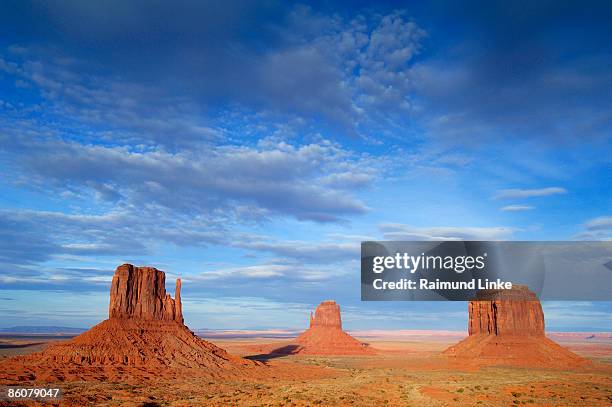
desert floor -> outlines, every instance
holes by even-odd
[[[546,370],[545,366],[534,369],[499,367],[473,368],[450,362],[438,353],[454,342],[456,338],[428,336],[407,338],[360,338],[380,351],[376,356],[350,357],[298,356],[268,357],[265,351],[287,342],[262,338],[232,339],[214,339],[214,343],[235,354],[259,359],[267,365],[268,374],[235,380],[217,380],[190,378],[179,380],[153,380],[138,384],[83,382],[57,383],[64,393],[63,405],[188,406],[203,405],[290,406],[346,405],[359,406],[505,406],[522,405],[545,406],[612,406],[612,334],[607,334],[588,339],[583,335],[566,335],[552,338],[573,351],[594,361],[594,367],[573,371]],[[65,338],[34,336],[25,337],[0,336],[0,365],[4,357],[37,351],[48,341]]]

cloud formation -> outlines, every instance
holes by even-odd
[[[172,52],[183,51],[178,58],[183,63],[171,65],[134,61],[130,71],[112,74],[125,63],[101,67],[86,60],[89,46],[69,58],[55,50],[14,46],[0,57],[0,70],[15,77],[19,84],[15,90],[33,89],[39,92],[41,106],[68,120],[91,124],[112,132],[114,141],[140,139],[174,148],[203,140],[213,140],[224,136],[223,130],[212,125],[218,115],[210,117],[208,106],[215,105],[214,111],[231,114],[241,110],[257,110],[290,118],[296,117],[314,124],[323,119],[327,125],[345,134],[369,137],[374,129],[378,131],[398,125],[412,109],[411,91],[413,84],[411,69],[427,34],[403,13],[393,12],[385,15],[367,14],[344,19],[321,14],[306,6],[295,6],[287,12],[284,24],[263,27],[269,38],[269,46],[258,51],[250,44],[250,38],[235,38],[216,22],[199,34],[233,42],[231,50],[184,41],[175,44],[170,36],[166,45]],[[99,16],[91,10],[67,6],[54,11],[72,16],[82,15],[93,20],[92,26],[83,26],[80,36],[93,35],[100,53],[109,53],[110,62],[125,56],[112,53],[108,36],[99,37]],[[160,51],[127,41],[118,48],[127,54]],[[164,5],[148,5],[142,19],[158,18],[150,14],[176,15],[163,10]],[[171,19],[162,25],[161,30],[188,29]],[[203,20],[210,20],[209,12],[196,7],[195,13],[204,12]],[[170,80],[160,78],[183,78],[190,86]],[[49,22],[53,27],[60,15],[54,15]],[[111,31],[123,31],[112,24]],[[133,16],[123,15],[123,19],[132,20]],[[122,15],[122,7],[117,7],[118,14]],[[135,70],[147,74],[135,75]],[[232,16],[241,21],[241,15]],[[67,35],[78,35],[70,31]]]
[[[588,220],[585,224],[586,229],[591,231],[602,230],[607,230],[612,229],[612,216],[602,216],[592,219]]]
[[[529,205],[508,205],[501,208],[499,209],[506,212],[517,212],[533,210],[536,207]]]
[[[612,216],[601,216],[586,221],[583,226],[583,230],[574,236],[576,239],[585,240],[612,240]]]
[[[510,238],[517,229],[510,227],[417,227],[401,224],[394,224],[390,223],[380,225],[380,229],[383,235],[386,240],[505,240]]]
[[[536,197],[542,197],[554,195],[565,194],[568,192],[565,188],[557,187],[545,187],[547,188],[529,189],[507,189],[499,191],[495,196],[496,199],[520,199]]]
[[[359,242],[346,242],[340,241],[320,242],[288,241],[276,242],[272,241],[268,238],[257,236],[251,236],[238,240],[233,244],[240,248],[271,253],[275,255],[293,259],[310,263],[324,263],[335,262],[358,258],[360,254],[360,246]]]
[[[246,216],[265,217],[275,215],[291,216],[298,219],[325,222],[342,220],[343,216],[365,213],[368,207],[352,195],[350,191],[368,184],[375,177],[372,168],[368,167],[367,160],[326,141],[296,147],[283,142],[275,143],[262,142],[255,147],[211,146],[194,151],[171,153],[162,150],[142,151],[131,151],[127,148],[83,144],[58,140],[29,140],[4,136],[3,143],[14,152],[11,158],[12,164],[23,169],[29,176],[34,185],[80,194],[93,193],[102,200],[123,203],[132,207],[144,208],[156,206],[188,214],[205,214],[220,210],[231,218]]]

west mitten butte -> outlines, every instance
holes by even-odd
[[[18,357],[5,361],[6,373],[1,379],[48,381],[81,380],[109,380],[136,381],[144,378],[192,376],[221,377],[242,375],[246,368],[253,367],[258,363],[230,355],[224,350],[198,337],[184,325],[180,295],[181,281],[177,280],[174,300],[165,290],[165,273],[152,267],[138,267],[128,264],[117,267],[112,281],[110,293],[109,318],[80,335],[68,341],[50,345],[44,351],[26,356]]]

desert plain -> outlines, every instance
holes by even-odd
[[[612,404],[612,333],[550,333],[549,337],[577,354],[595,362],[593,366],[569,370],[497,366],[477,367],[455,362],[439,354],[467,334],[459,332],[412,331],[392,332],[373,332],[355,332],[354,336],[378,351],[374,355],[356,356],[266,355],[266,350],[283,346],[290,338],[271,338],[263,333],[225,336],[222,332],[213,339],[205,338],[235,355],[261,360],[266,366],[263,372],[257,371],[248,376],[233,379],[171,378],[158,379],[154,377],[133,383],[80,381],[45,383],[48,387],[59,386],[63,392],[62,403],[45,403],[47,405],[169,406],[224,405],[267,406],[384,406],[608,406]],[[10,356],[38,351],[50,342],[67,340],[67,336],[33,335],[7,335],[0,336],[0,362]],[[1,405],[32,405],[36,403],[9,403],[5,400]],[[24,381],[14,381],[14,385],[34,385]]]

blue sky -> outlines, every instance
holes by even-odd
[[[127,262],[164,269],[170,278],[183,277],[186,321],[193,328],[298,328],[306,326],[309,308],[331,297],[343,305],[345,325],[352,329],[464,329],[467,317],[466,303],[361,303],[359,299],[359,241],[383,239],[600,240],[612,237],[612,44],[612,8],[605,2],[427,2],[351,2],[182,2],[8,2],[0,8],[0,325],[90,326],[106,316],[108,287],[115,266]],[[544,303],[548,327],[557,330],[612,330],[611,302]]]

